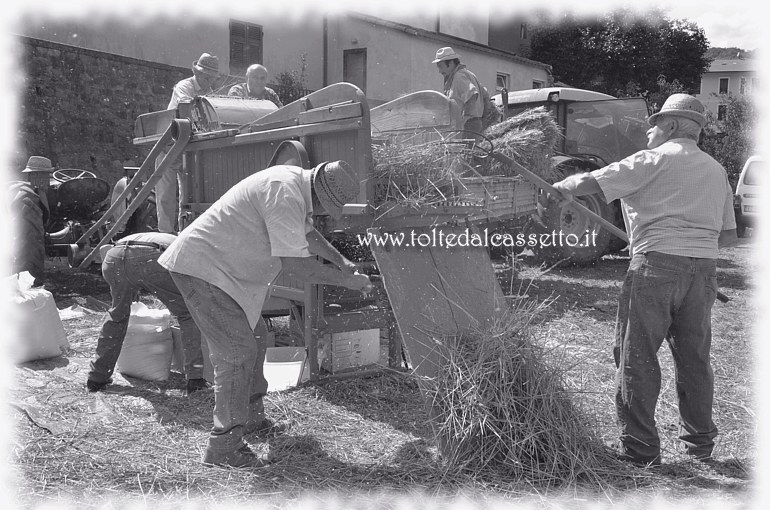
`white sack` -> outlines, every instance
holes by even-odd
[[[52,294],[43,288],[31,288],[35,278],[25,271],[9,278],[11,286],[11,311],[16,320],[18,327],[18,336],[10,350],[11,359],[17,364],[39,359],[51,358],[65,354],[69,347],[69,343]]]
[[[166,309],[150,309],[140,302],[134,302],[132,306],[127,333],[117,363],[118,370],[124,375],[152,381],[164,381],[168,379],[173,355],[173,343],[170,325],[170,312]]]

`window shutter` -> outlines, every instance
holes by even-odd
[[[249,65],[257,63],[262,65],[263,59],[263,27],[259,25],[231,20],[230,23],[230,70],[231,74],[244,74]]]
[[[262,27],[258,25],[247,25],[247,38],[246,42],[247,46],[247,66],[251,64],[262,64],[263,60],[263,54],[262,50],[263,46],[263,38]]]
[[[244,72],[247,66],[246,59],[246,24],[232,21],[230,23],[230,70],[231,74],[236,74]]]

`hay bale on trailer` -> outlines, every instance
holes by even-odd
[[[483,134],[491,143],[493,149],[509,157],[521,165],[548,181],[554,176],[551,160],[558,141],[563,136],[552,114],[542,106],[524,111],[497,124],[490,126]],[[492,175],[501,174],[505,175],[506,171],[498,161],[492,160],[487,171]]]
[[[381,136],[379,142],[372,145],[372,153],[376,183],[375,203],[393,202],[414,207],[429,206],[445,203],[450,200],[468,201],[478,197],[462,182],[466,178],[491,177],[510,177],[510,173],[499,161],[484,157],[485,151],[496,150],[546,179],[552,177],[551,157],[561,134],[551,114],[541,106],[521,113],[502,122],[489,127],[484,133],[485,138],[477,145],[458,138],[462,134],[443,131],[437,127],[395,131]]]

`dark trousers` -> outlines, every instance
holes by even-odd
[[[92,363],[88,378],[96,382],[107,382],[112,375],[126,335],[130,314],[130,307],[140,289],[155,294],[158,298],[178,320],[183,344],[184,368],[187,379],[203,378],[203,359],[201,347],[201,334],[186,306],[184,301],[168,271],[156,262],[162,252],[158,249],[148,246],[134,246],[116,245],[108,251],[102,264],[102,274],[110,286],[112,305],[102,326],[96,349],[96,356]]]
[[[660,440],[657,432],[654,415],[661,386],[661,375],[657,353],[664,339],[668,342],[675,364],[676,387],[680,417],[680,439],[690,455],[701,457],[710,456],[718,430],[712,420],[712,409],[714,382],[710,361],[711,333],[711,308],[717,295],[716,260],[693,258],[650,252],[633,256],[624,282],[618,308],[614,354],[616,366],[616,407],[623,448],[628,455],[648,462],[660,454]]]

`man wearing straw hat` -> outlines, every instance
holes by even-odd
[[[174,161],[157,183],[155,188],[158,228],[159,232],[176,232],[177,228],[178,215],[181,211],[178,206],[181,200],[181,196],[177,200],[177,189],[183,193],[182,183],[180,175],[182,167],[181,160]],[[211,91],[212,87],[219,75],[219,64],[218,57],[203,52],[200,58],[192,63],[193,76],[179,81],[174,87],[167,109],[174,109],[183,101],[187,101]],[[156,169],[166,155],[160,154],[156,160]]]
[[[289,165],[277,165],[255,173],[236,184],[185,229],[159,259],[159,263],[169,270],[207,343],[214,372],[215,399],[214,422],[203,459],[203,463],[236,467],[258,467],[270,462],[269,456],[256,455],[242,439],[264,416],[263,396],[267,393],[267,384],[262,371],[266,351],[265,326],[260,314],[271,283],[282,269],[289,276],[309,282],[342,286],[356,290],[370,288],[368,276],[356,273],[357,266],[339,253],[312,225],[312,215],[325,213],[338,218],[345,204],[353,202],[359,194],[359,181],[353,169],[343,160],[320,164],[311,170]],[[319,256],[332,264],[324,264],[313,255]]]
[[[717,294],[716,267],[720,247],[731,246],[737,240],[731,188],[724,168],[696,145],[706,120],[703,104],[688,94],[673,94],[665,102],[659,112],[649,117],[648,148],[593,172],[573,175],[553,185],[568,201],[572,197],[601,192],[606,201],[621,200],[629,239],[630,264],[619,299],[614,355],[617,368],[615,401],[620,428],[620,459],[641,465],[660,465],[660,441],[653,417],[662,382],[657,353],[665,338],[675,361],[680,421],[679,437],[685,452],[695,459],[711,459],[717,428],[712,420],[713,376],[710,364],[711,326],[711,309]]]
[[[437,50],[433,63],[437,65],[438,70],[444,79],[443,91],[450,101],[450,113],[453,128],[468,131],[474,133],[481,133],[483,129],[482,118],[484,114],[484,97],[483,88],[475,75],[465,65],[460,62],[460,56],[450,47],[444,47]]]

